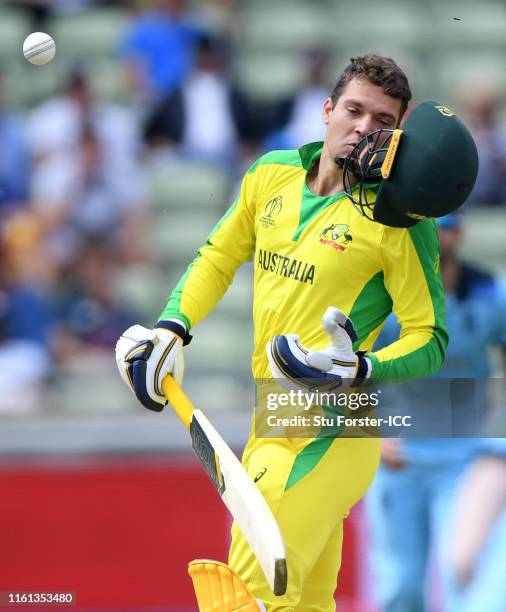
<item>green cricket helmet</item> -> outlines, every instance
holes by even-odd
[[[423,218],[437,218],[453,212],[465,202],[474,186],[478,170],[478,154],[473,138],[464,124],[449,108],[433,101],[426,101],[417,106],[408,116],[401,129],[381,129],[366,135],[342,162],[343,170],[344,190],[354,204],[367,218],[391,227],[411,227]]]

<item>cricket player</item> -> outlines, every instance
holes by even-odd
[[[280,384],[311,375],[353,388],[367,379],[422,377],[438,369],[443,362],[447,340],[443,291],[439,269],[439,242],[434,222],[424,217],[440,216],[459,206],[472,188],[477,170],[476,149],[465,127],[450,110],[433,102],[423,103],[407,118],[401,140],[398,127],[412,95],[407,78],[392,59],[370,54],[352,59],[323,105],[322,119],[326,126],[325,142],[310,143],[296,150],[270,152],[260,158],[245,174],[238,197],[213,230],[169,298],[153,331],[137,326],[126,331],[117,343],[117,362],[123,378],[145,407],[160,412],[166,403],[161,382],[168,372],[182,379],[182,348],[191,340],[190,331],[217,305],[241,264],[252,259],[255,267],[253,316],[255,329],[252,368],[254,379],[276,378]],[[285,595],[274,597],[252,552],[234,524],[228,565],[241,577],[250,593],[269,611],[335,611],[334,595],[341,559],[343,520],[369,487],[379,463],[379,439],[369,438],[259,438],[253,428],[243,456],[243,464],[265,497],[283,533],[287,552],[288,586]],[[393,309],[402,327],[400,340],[378,352],[370,352],[385,319]],[[217,609],[227,609],[224,603],[210,602]],[[220,593],[218,586],[208,592]]]

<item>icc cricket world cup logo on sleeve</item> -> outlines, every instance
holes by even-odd
[[[349,226],[345,224],[331,224],[331,225],[323,229],[320,234],[319,239],[320,243],[330,246],[338,251],[342,251],[346,250],[346,246],[353,240],[351,235],[349,232]]]

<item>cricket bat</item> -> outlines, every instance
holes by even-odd
[[[260,491],[233,452],[201,411],[196,409],[172,376],[167,375],[163,382],[164,394],[178,416],[190,432],[192,443],[192,447],[256,557],[273,592],[277,596],[285,594],[287,586],[287,568],[285,548],[281,532],[271,511]]]

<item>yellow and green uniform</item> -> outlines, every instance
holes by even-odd
[[[172,294],[160,318],[180,318],[189,330],[210,312],[228,288],[239,265],[254,259],[254,349],[252,365],[254,379],[271,378],[264,345],[276,334],[297,333],[302,343],[314,349],[326,348],[328,341],[320,320],[328,305],[337,306],[351,318],[358,335],[354,350],[365,350],[371,361],[373,379],[427,376],[442,364],[447,343],[443,289],[439,269],[439,243],[435,222],[425,219],[409,229],[386,227],[361,216],[344,193],[325,197],[312,194],[306,183],[307,173],[321,154],[322,143],[311,143],[298,150],[270,152],[259,159],[244,177],[239,196],[212,232]],[[253,476],[267,466],[266,475],[257,482],[275,512],[281,508],[278,517],[287,544],[290,580],[287,598],[275,598],[278,604],[268,604],[268,610],[303,610],[313,595],[305,595],[305,581],[312,583],[311,572],[316,566],[327,585],[319,595],[328,599],[312,610],[333,610],[328,594],[333,591],[339,563],[338,545],[323,545],[335,538],[339,544],[343,516],[367,489],[379,459],[378,440],[313,439],[256,439],[252,432],[242,461]],[[239,533],[235,533],[230,560],[257,598],[268,597],[260,576],[247,573],[247,551]],[[313,509],[326,503],[329,488],[333,488],[334,519],[321,543],[302,536],[299,522],[319,530],[321,521]],[[377,352],[370,352],[385,320],[393,309],[402,327],[400,340]],[[294,508],[285,505],[291,497]],[[303,546],[315,548],[306,554]],[[343,474],[352,464],[353,472]],[[290,512],[297,520],[289,520]]]

